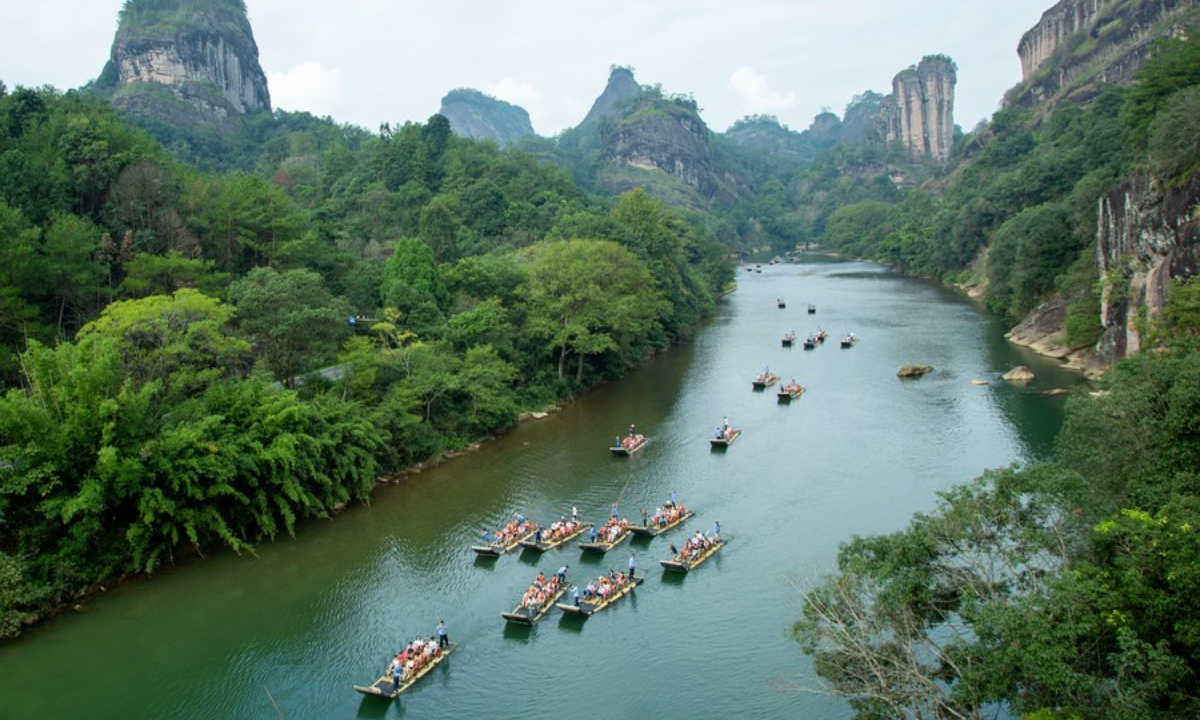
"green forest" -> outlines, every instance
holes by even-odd
[[[0,373],[7,388],[0,407],[0,634],[12,634],[40,608],[60,603],[94,584],[224,546],[241,551],[368,497],[378,477],[461,448],[513,424],[521,412],[560,401],[596,382],[621,375],[651,355],[689,336],[733,278],[727,250],[711,235],[639,189],[610,199],[583,193],[566,172],[531,155],[454,137],[444,116],[370,133],[297,113],[254,119],[236,136],[222,136],[218,150],[257,148],[250,168],[230,169],[232,154],[209,154],[208,170],[179,159],[92,93],[17,87],[0,90]]]

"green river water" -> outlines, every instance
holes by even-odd
[[[809,661],[786,633],[800,610],[800,592],[832,567],[838,544],[855,534],[894,532],[935,502],[938,491],[990,468],[1046,456],[1061,423],[1064,400],[1043,390],[1078,385],[1082,378],[1003,340],[1003,323],[952,291],[895,276],[876,265],[815,261],[747,272],[692,343],[665,353],[626,379],[601,386],[545,420],[526,422],[483,448],[376,491],[369,507],[351,507],[333,521],[306,524],[296,538],[265,545],[254,555],[220,554],[114,589],[0,647],[0,718],[21,718],[548,718],[579,715],[607,719],[649,714],[670,718],[846,718],[844,702],[818,692]],[[663,503],[671,489],[699,514],[686,528],[651,541],[627,543],[601,559],[585,558],[574,544],[541,557],[525,553],[481,561],[468,550],[485,526],[495,528],[517,511],[545,523],[577,507],[583,519],[600,522],[615,499],[632,516]],[[554,612],[534,628],[507,627],[498,614],[512,608],[535,574],[569,564],[573,581],[626,565],[632,550],[648,580],[632,595],[586,621]],[[459,650],[395,703],[364,697],[351,688],[375,679],[406,637],[430,634],[443,617]],[[730,544],[683,579],[664,577],[657,560],[668,556],[667,544],[719,520]],[[795,378],[809,390],[789,406],[777,404],[774,390],[752,393],[750,380],[767,365],[785,380]],[[606,446],[634,421],[651,443],[632,459],[610,457]],[[707,439],[724,415],[745,433],[726,453],[711,453]],[[781,348],[780,337],[792,329],[802,338],[822,326],[832,341],[813,351]],[[1021,363],[1039,375],[1027,388],[1008,385],[998,375]],[[910,361],[931,364],[935,372],[914,382],[896,379],[896,368]],[[862,341],[843,351],[836,341],[852,329]]]

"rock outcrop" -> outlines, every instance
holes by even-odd
[[[711,198],[715,189],[711,169],[710,131],[698,115],[694,104],[656,97],[648,94],[641,97],[628,107],[628,112],[602,125],[600,136],[600,160],[610,164],[666,173],[696,191],[705,198]]]
[[[1200,4],[1195,0],[1062,0],[1044,13],[1040,21],[1021,38],[1017,50],[1022,65],[1023,83],[1006,99],[1009,104],[1034,105],[1066,98],[1081,101],[1091,98],[1098,83],[1128,83],[1149,56],[1154,41],[1161,37],[1173,35],[1200,16]]]
[[[1024,366],[1016,366],[1001,377],[1008,382],[1021,383],[1029,382],[1035,379],[1034,373]]]
[[[452,132],[462,137],[495,141],[501,148],[513,145],[523,138],[535,135],[528,113],[523,108],[472,89],[458,89],[450,91],[442,100],[439,112],[449,120]]]
[[[912,158],[928,157],[942,162],[947,159],[953,146],[954,134],[953,106],[956,81],[956,65],[946,56],[927,56],[916,66],[900,72],[893,80],[893,93],[879,102],[883,138],[886,142],[900,144]]]
[[[933,371],[933,366],[922,364],[911,364],[902,366],[897,372],[898,378],[918,378]]]
[[[603,117],[617,115],[618,107],[642,95],[643,89],[637,82],[631,68],[614,65],[610,70],[610,74],[606,86],[578,127],[582,128],[596,123]]]
[[[169,124],[188,126],[200,123],[223,125],[253,113],[271,111],[269,93],[243,0],[129,0],[122,10],[109,61],[96,84],[96,90],[110,94],[114,105],[132,116]]]
[[[1190,278],[1200,272],[1200,219],[1197,208],[1200,204],[1200,172],[1184,185],[1162,193],[1146,175],[1137,174],[1101,198],[1099,205],[1097,237],[1099,274],[1104,281],[1100,312],[1104,333],[1098,348],[1102,359],[1109,364],[1141,349],[1141,328],[1160,313],[1165,304],[1169,283]]]

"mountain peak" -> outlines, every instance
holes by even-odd
[[[610,74],[605,89],[597,99],[579,127],[586,126],[598,121],[602,117],[614,115],[616,106],[621,103],[637,97],[642,94],[642,89],[635,79],[633,68],[623,66],[613,65],[610,69]]]

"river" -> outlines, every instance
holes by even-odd
[[[877,265],[816,260],[745,273],[692,343],[665,353],[624,380],[601,386],[547,419],[524,423],[493,443],[375,492],[370,505],[349,508],[334,521],[305,524],[296,538],[261,546],[255,555],[224,553],[118,587],[0,647],[0,715],[7,718],[422,718],[548,718],[578,713],[599,719],[647,713],[686,718],[775,717],[848,718],[845,702],[816,692],[809,661],[787,634],[800,609],[800,592],[832,568],[838,544],[856,534],[891,532],[905,526],[913,513],[934,507],[937,492],[990,468],[1046,456],[1061,423],[1064,400],[1043,390],[1080,384],[1080,376],[1003,340],[1004,324],[952,290],[898,277]],[[633,517],[664,502],[670,490],[699,514],[684,530],[589,560],[573,545],[540,558],[526,553],[481,561],[468,550],[485,526],[495,528],[517,511],[545,523],[577,507],[583,519],[600,522],[615,499]],[[554,612],[534,628],[507,627],[498,614],[511,608],[536,573],[569,564],[573,581],[627,565],[631,549],[648,578],[633,596],[584,621]],[[429,634],[443,617],[459,650],[397,703],[365,697],[351,689],[376,678],[407,636]],[[683,579],[664,577],[658,565],[670,542],[719,520],[730,544]],[[779,406],[774,391],[752,393],[750,381],[764,366],[809,388],[799,401]],[[631,459],[611,457],[605,448],[634,421],[651,443]],[[802,337],[820,327],[829,331],[831,341],[813,351],[781,348],[780,337],[791,329]],[[726,453],[710,452],[708,438],[724,415],[745,433]],[[1016,364],[1028,365],[1039,377],[1026,388],[1006,384],[998,376]],[[934,365],[934,372],[918,380],[899,381],[895,370],[910,361]],[[844,351],[836,341],[850,329],[862,340]]]

